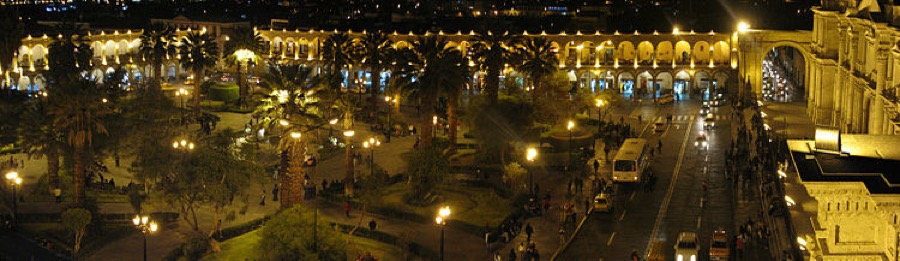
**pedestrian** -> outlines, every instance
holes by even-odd
[[[368,224],[370,231],[375,231],[377,226],[377,224],[375,220],[376,219],[372,219]]]
[[[558,233],[559,233],[560,244],[564,244],[566,240],[565,230],[564,226],[560,226]]]
[[[61,189],[57,187],[53,189],[53,193],[55,198],[56,203],[61,203]]]
[[[521,256],[523,259],[524,261],[524,256],[526,248],[525,244],[524,242],[520,242],[520,243],[516,249],[518,256]]]
[[[498,252],[494,252],[493,256],[493,260],[496,261],[502,261],[502,257]]]
[[[266,194],[263,190],[263,192],[261,192],[261,200],[259,204],[261,206],[265,206],[265,202]]]
[[[742,235],[738,235],[736,239],[736,248],[735,246],[737,256],[738,258],[742,258],[742,252],[744,247],[744,243],[742,237],[743,237]]]
[[[510,261],[516,261],[517,259],[517,254],[514,248],[510,248],[510,249],[507,260]]]
[[[660,139],[658,142],[658,146],[657,150],[661,153],[663,145]]]
[[[525,232],[527,236],[527,242],[531,242],[532,235],[534,231],[533,227],[529,224],[531,223],[527,223],[525,228]]]
[[[273,188],[272,192],[273,196],[273,201],[278,201],[279,187],[277,183],[276,183]]]
[[[345,201],[344,206],[345,217],[346,216],[348,218],[350,217],[350,213],[351,207],[349,201]]]

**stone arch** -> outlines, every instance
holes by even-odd
[[[454,41],[447,41],[447,45],[445,47],[449,49],[450,48],[454,48],[459,49],[459,43],[458,43]]]
[[[27,46],[23,45],[19,48],[18,53],[18,60],[21,61],[26,61],[26,63],[29,56],[30,58],[31,49]],[[22,66],[21,62],[20,65],[21,66]]]
[[[287,37],[285,40],[284,47],[285,49],[284,54],[290,58],[296,58],[295,55],[296,51],[297,41],[292,37]]]
[[[714,88],[718,90],[726,88],[730,84],[729,81],[730,80],[729,75],[726,71],[715,71],[712,76],[715,82],[714,83]]]
[[[397,49],[406,48],[411,48],[411,44],[409,42],[405,41],[398,41],[392,46]]]
[[[560,47],[561,48],[559,43],[555,41],[552,41],[550,42],[551,50],[555,55],[556,59],[560,62],[561,65],[563,65],[565,61],[564,56],[563,58],[560,51]]]
[[[103,56],[104,44],[99,41],[95,41],[91,43],[91,48],[93,52],[93,57],[94,57],[98,58]]]
[[[616,51],[616,57],[622,60],[627,61],[633,61],[635,58],[635,47],[633,43],[629,41],[624,41],[619,43],[617,48]]]
[[[142,44],[141,40],[139,38],[133,39],[129,45],[130,50],[135,53],[138,52]]]
[[[712,90],[712,78],[711,74],[707,71],[703,70],[699,70],[694,73],[693,80],[693,86],[694,86],[693,90],[697,92],[697,94],[706,93],[707,90]]]
[[[645,70],[639,72],[636,77],[636,87],[640,90],[639,94],[644,94],[651,93],[654,98],[656,97],[656,90],[657,90],[653,75],[649,71]]]
[[[130,51],[129,48],[129,43],[125,40],[123,40],[119,42],[117,46],[117,50],[116,54],[120,55],[128,53]]]
[[[763,45],[763,53],[759,64],[766,60],[769,53],[780,48],[784,50],[792,49],[797,51],[801,56],[794,59],[802,59],[802,61],[797,61],[792,74],[793,82],[786,82],[785,92],[792,92],[794,96],[792,100],[797,101],[805,101],[809,100],[811,95],[818,97],[820,104],[826,104],[834,102],[836,98],[833,93],[829,93],[831,90],[811,90],[810,86],[806,86],[809,77],[810,77],[808,69],[809,61],[813,59],[807,46],[802,46],[796,42],[780,41],[782,42],[771,43]],[[764,73],[765,68],[762,65],[756,77],[759,77],[759,83],[753,83],[755,89],[759,95],[763,93],[764,84],[766,80]],[[858,122],[852,125],[859,123],[860,129],[864,128],[862,123]],[[816,76],[823,78],[828,78],[828,76]],[[834,122],[831,118],[827,122]],[[783,101],[778,99],[773,99],[777,101]],[[762,95],[763,99],[768,100]],[[841,112],[842,114],[849,112]],[[843,128],[844,126],[838,126]]]
[[[600,63],[605,64],[609,64],[613,62],[615,58],[615,50],[616,50],[615,46],[611,40],[608,40],[603,42],[599,45],[595,47],[596,51],[599,55]]]
[[[284,43],[283,39],[279,36],[277,36],[273,39],[270,50],[273,55],[279,55],[283,52],[284,48]]]
[[[111,40],[110,40],[106,42],[104,46],[104,56],[109,57],[113,56],[116,52],[115,53],[116,47],[116,43]]]
[[[664,94],[671,94],[673,91],[674,78],[671,72],[665,71],[661,71],[655,75],[655,81],[659,84],[660,88],[660,92]]]
[[[643,41],[638,44],[637,48],[638,52],[637,58],[639,63],[647,63],[652,61],[655,57],[655,52],[653,44],[648,41]]]
[[[661,62],[668,62],[673,60],[674,56],[674,47],[670,41],[662,41],[657,45],[656,52],[656,60]]]
[[[460,41],[459,45],[459,49],[463,56],[468,57],[471,55],[471,45],[468,41],[462,40],[464,41]]]
[[[21,75],[18,80],[17,82],[18,90],[27,90],[29,89],[31,85],[31,78],[25,75]]]
[[[724,41],[718,41],[710,48],[714,48],[712,53],[713,53],[712,59],[714,63],[719,64],[724,63],[728,63],[730,60],[731,49],[728,43]]]
[[[694,43],[692,53],[693,53],[694,61],[697,62],[708,62],[708,61],[710,57],[710,46],[708,42],[704,41],[699,41]]]
[[[564,55],[562,56],[566,59],[563,60],[564,64],[568,65],[572,64],[573,65],[575,64],[578,58],[578,46],[580,46],[573,41],[570,41],[565,44],[565,48],[563,50]]]
[[[581,64],[588,65],[592,65],[594,64],[597,53],[594,48],[596,44],[590,41],[585,41],[580,44],[581,55],[580,53]]]
[[[676,94],[683,94],[689,92],[692,87],[691,81],[691,77],[690,73],[685,70],[682,70],[677,72],[674,76],[673,83],[673,92]]]
[[[42,74],[37,74],[34,78],[34,88],[30,91],[38,91],[43,90],[46,88],[47,80]]]
[[[32,61],[40,61],[44,59],[48,52],[47,48],[40,44],[33,46],[30,53]]]
[[[615,74],[612,71],[608,70],[603,72],[598,72],[597,78],[598,84],[598,88],[601,90],[605,90],[610,88],[614,88],[617,86]]]
[[[676,62],[681,63],[685,63],[689,62],[692,54],[690,43],[686,42],[688,41],[681,41],[677,42],[675,46],[675,51],[674,55]]]
[[[620,72],[616,78],[619,88],[619,92],[623,94],[624,96],[629,97],[633,96],[635,91],[636,91],[635,87],[635,77],[631,72],[625,71],[624,72]]]
[[[595,93],[596,91],[596,84],[594,81],[594,74],[587,70],[581,70],[578,74],[578,86],[579,86],[581,90],[586,90],[590,92],[591,93]]]
[[[92,72],[91,70],[90,78],[100,83],[102,83],[102,81],[104,77],[104,73],[101,69],[97,68],[95,68]]]

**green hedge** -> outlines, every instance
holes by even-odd
[[[237,100],[240,96],[239,91],[239,86],[232,84],[216,84],[210,88],[209,93],[209,99],[215,101],[223,101],[228,102]]]
[[[404,246],[400,239],[396,236],[379,231],[373,231],[366,228],[360,228],[355,231],[353,235],[356,236],[370,239],[384,243],[397,246],[404,250],[406,250],[413,255],[424,258],[426,260],[438,260],[440,259],[438,254],[430,250],[418,243],[410,242]],[[337,228],[340,232],[347,233],[352,230],[354,226],[345,224],[333,223],[333,221],[330,225]]]

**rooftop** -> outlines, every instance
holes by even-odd
[[[846,152],[851,151],[858,152],[858,154],[840,154],[820,153],[815,151],[815,142],[811,140],[789,140],[788,145],[791,152],[791,157],[803,182],[862,182],[871,194],[900,194],[900,159],[886,157],[890,152],[898,149],[887,149],[888,147],[873,145],[862,151],[862,143],[848,142],[853,139],[844,139],[848,136],[864,136],[862,135],[842,135],[842,150]],[[881,145],[892,143],[896,138],[881,137]],[[859,139],[874,142],[878,136]],[[882,147],[887,151],[879,153],[875,147]],[[853,149],[847,148],[852,144],[857,147]]]

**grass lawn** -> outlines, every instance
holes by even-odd
[[[71,249],[74,239],[71,233],[65,229],[61,223],[24,223],[20,225],[20,231],[27,237],[45,238],[56,242],[54,248],[67,248]],[[132,225],[110,224],[104,226],[104,233],[100,235],[87,233],[82,244],[80,252],[80,256],[87,256],[109,243],[138,232]],[[61,242],[65,247],[59,245]]]
[[[412,206],[405,203],[403,199],[404,195],[408,190],[406,183],[401,182],[385,188],[385,194],[377,206],[381,208],[391,208],[402,212],[413,213],[428,218],[435,216],[440,207],[446,205],[450,207],[452,211],[450,219],[467,223],[471,225],[480,226],[488,225],[494,227],[500,224],[506,216],[514,210],[510,200],[498,196],[492,189],[464,186],[441,185],[434,190],[444,201],[431,206],[425,207]]]
[[[222,242],[222,252],[205,256],[202,260],[207,261],[230,260],[258,260],[257,248],[261,239],[260,230],[254,230],[243,235]],[[383,243],[374,240],[358,237],[354,237],[352,242],[347,248],[348,260],[356,260],[359,254],[370,253],[381,260],[403,260],[403,251],[396,246]]]

